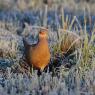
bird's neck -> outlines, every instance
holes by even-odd
[[[44,51],[49,50],[48,40],[46,38],[44,39],[39,39],[37,46],[41,51],[43,50]]]
[[[48,42],[46,38],[40,38],[39,37],[38,42]]]
[[[41,39],[39,39],[38,44],[40,44],[42,46],[48,46],[48,42],[46,38],[45,39],[43,38]]]

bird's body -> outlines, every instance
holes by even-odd
[[[80,47],[81,45],[81,40],[79,36],[73,33],[67,32],[65,33],[64,34],[64,42],[62,39],[61,44],[61,51],[65,54],[70,51],[74,51],[75,49]]]
[[[27,40],[23,40],[25,48],[25,53],[27,61],[30,65],[32,65],[37,68],[41,70],[42,70],[49,64],[50,58],[50,53],[48,44],[47,37],[46,38],[47,34],[43,31],[39,33],[39,40],[37,44],[33,45],[29,45],[26,41]]]
[[[61,41],[61,43],[60,48],[63,53],[63,54],[67,54],[68,52],[71,53],[77,48],[79,48],[81,45],[81,41],[82,41],[80,37],[80,36],[73,32],[69,31],[68,30],[68,22],[64,22],[63,30],[62,28],[61,30],[63,38],[64,37]]]

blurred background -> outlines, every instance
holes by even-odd
[[[0,9],[12,10],[13,9],[23,11],[23,10],[32,9],[37,9],[42,8],[43,4],[43,1],[45,0],[0,0]],[[95,13],[94,7],[95,5],[95,0],[47,0],[48,2],[49,7],[50,7],[55,8],[53,7],[55,3],[56,4],[59,5],[59,6],[63,4],[65,6],[63,7],[73,11],[74,13],[75,10],[79,10],[80,11],[84,9],[84,7],[89,7],[92,12]]]

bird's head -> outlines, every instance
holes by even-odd
[[[45,38],[46,40],[48,37],[48,33],[47,29],[41,29],[39,33],[39,39]]]

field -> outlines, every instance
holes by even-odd
[[[43,4],[42,0],[27,0],[27,2],[24,0],[0,0],[0,95],[95,95],[95,8],[94,10],[95,1],[93,0],[78,0],[65,0],[53,0],[47,5],[48,4]],[[38,35],[39,29],[47,26],[48,30],[48,41],[51,55],[51,59],[48,66],[45,69],[39,76],[38,71],[38,70],[29,66],[25,60],[25,53],[24,55],[25,48],[23,42],[23,38],[25,38],[26,36],[27,41],[32,44],[37,43],[38,39]],[[63,56],[61,50],[60,51],[61,41],[63,39],[65,40],[64,34],[66,33],[73,34],[78,36],[80,38],[75,40],[76,41],[80,39],[81,39],[81,45],[75,49],[72,53],[69,53],[65,56]],[[69,41],[70,40],[75,37],[71,36],[70,37]],[[77,46],[79,45],[78,43]]]

